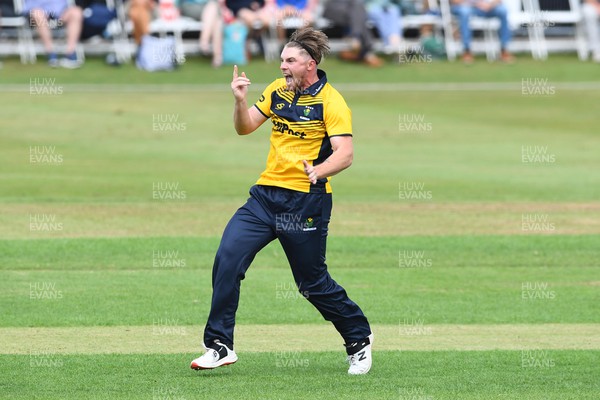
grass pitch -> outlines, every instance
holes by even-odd
[[[330,59],[323,64],[333,85],[343,93],[354,114],[355,165],[333,180],[335,202],[328,246],[329,270],[366,313],[376,334],[374,368],[367,377],[348,377],[340,337],[296,291],[283,252],[275,242],[260,253],[243,282],[236,345],[241,360],[231,367],[203,372],[189,370],[189,362],[200,353],[201,332],[210,302],[210,269],[222,229],[262,170],[268,149],[268,127],[246,137],[236,136],[231,125],[230,69],[213,70],[205,60],[193,59],[173,74],[144,74],[127,65],[114,70],[93,59],[78,71],[50,70],[44,64],[22,67],[14,60],[5,61],[0,80],[1,109],[0,222],[0,398],[82,399],[303,398],[442,399],[596,399],[600,390],[599,350],[600,176],[597,172],[600,141],[592,106],[600,101],[597,67],[562,55],[542,64],[523,58],[513,67],[479,61],[471,69],[457,63],[390,65],[376,72]],[[250,102],[277,73],[275,64],[254,62],[245,69],[253,81]],[[552,94],[530,95],[532,87]]]

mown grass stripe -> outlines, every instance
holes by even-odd
[[[489,325],[433,325],[405,324],[401,323],[397,325],[374,325],[375,341],[374,347],[378,350],[405,351],[466,351],[543,349],[552,350],[600,350],[600,324],[511,324]],[[1,354],[29,354],[39,352],[50,352],[54,354],[135,354],[144,353],[164,354],[187,353],[201,350],[202,326],[170,326],[166,320],[162,325],[137,326],[57,328],[0,328],[2,345]],[[242,352],[302,351],[315,352],[343,350],[341,339],[332,327],[327,324],[317,325],[238,325],[236,329],[236,350]]]

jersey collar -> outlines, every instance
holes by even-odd
[[[320,92],[327,82],[327,80],[326,73],[322,70],[318,69],[317,71],[318,81],[317,81],[306,89],[299,93],[302,95],[308,95],[315,96]]]

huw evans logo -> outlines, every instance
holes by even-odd
[[[309,359],[301,357],[301,353],[297,351],[276,351],[275,354],[275,364],[277,368],[282,368],[286,367],[290,368],[305,367],[309,367]]]
[[[306,232],[315,231],[317,228],[313,217],[303,218],[300,214],[288,213],[281,213],[275,215],[276,221],[276,232],[284,232],[288,233],[297,232]]]
[[[295,163],[308,159],[308,157],[305,153],[305,148],[298,146],[283,146],[285,147],[276,148],[275,151],[276,154],[275,159],[278,164]]]
[[[549,352],[546,350],[521,350],[521,368],[551,368],[555,366],[555,362],[550,356]]]
[[[553,232],[556,228],[554,223],[549,220],[549,214],[537,214],[522,214],[521,219],[521,228],[524,232],[528,231],[533,232]]]
[[[185,122],[179,121],[179,114],[153,114],[152,119],[152,127],[153,131],[158,132],[177,132],[186,131],[187,127]]]
[[[181,190],[179,182],[153,182],[152,198],[156,200],[185,200],[187,197],[187,193],[185,190]]]
[[[400,320],[399,329],[399,334],[406,336],[432,335],[432,326],[426,326],[425,318],[425,314],[418,312],[416,313],[409,313],[414,316],[406,317]]]
[[[30,78],[29,87],[29,91],[30,95],[62,95],[64,91],[63,86],[58,85],[55,78]]]
[[[297,287],[294,283],[282,282],[280,283],[276,283],[276,290],[275,294],[277,299],[283,299],[285,300],[290,299],[309,298],[309,291],[306,290],[302,290],[302,282]]]
[[[523,145],[525,146],[521,146],[521,159],[522,163],[531,164],[552,164],[556,162],[556,155],[548,152],[548,146],[527,146]]]
[[[62,367],[64,364],[62,358],[58,357],[55,351],[51,350],[36,350],[34,351],[30,351],[29,363],[30,367],[39,368],[41,367],[50,368]]]
[[[34,164],[59,165],[63,163],[63,155],[56,152],[56,146],[37,145],[35,146],[29,146],[29,163]]]
[[[524,300],[552,300],[556,298],[556,294],[554,290],[550,290],[548,282],[522,282],[521,287],[521,298]]]
[[[425,120],[425,114],[399,114],[399,132],[432,132],[432,123]]]
[[[160,318],[153,320],[152,335],[179,335],[183,336],[187,335],[186,327],[180,325],[178,319]]]
[[[39,232],[48,232],[63,231],[63,222],[58,222],[55,214],[29,214],[29,230],[32,232],[36,231]]]
[[[432,200],[432,190],[426,190],[424,182],[399,182],[399,200]]]
[[[555,86],[550,84],[548,78],[523,78],[521,81],[521,91],[522,95],[535,96],[550,96],[555,94],[556,90]]]
[[[152,255],[152,266],[155,268],[182,268],[186,266],[186,259],[179,257],[179,250],[164,250],[166,251],[158,250],[153,250]]]
[[[62,290],[58,290],[55,282],[34,282],[30,283],[29,298],[32,300],[58,300],[63,298],[63,294]]]
[[[432,259],[427,257],[426,256],[425,251],[403,250],[399,250],[399,268],[426,268],[432,266]]]

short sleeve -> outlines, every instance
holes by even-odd
[[[351,111],[343,98],[339,93],[335,93],[329,100],[324,110],[324,120],[327,133],[329,137],[342,135],[351,136],[352,134],[352,120]]]
[[[275,89],[276,89],[277,85],[277,81],[273,81],[270,85],[266,87],[262,94],[254,105],[266,118],[270,118],[272,114],[271,110],[272,94]]]

